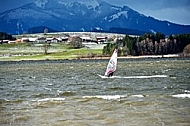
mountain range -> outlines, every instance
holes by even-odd
[[[111,32],[129,34],[134,34],[139,35],[148,32],[152,33],[159,32],[163,33],[166,35],[188,33],[190,33],[190,25],[185,25],[175,24],[168,21],[163,21],[155,19],[152,17],[148,17],[126,6],[118,6],[112,5],[104,1],[100,0],[82,0],[66,2],[62,0],[36,0],[35,2],[27,4],[18,8],[13,9],[0,14],[0,31],[6,32],[12,34],[32,33],[43,32],[44,28],[46,28],[50,31],[47,32],[63,31],[61,32],[68,31],[76,32],[79,31],[96,31]]]

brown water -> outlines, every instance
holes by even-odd
[[[11,62],[0,62],[0,125],[5,126],[57,126],[71,125],[72,126],[100,126],[100,125],[115,126],[186,126],[190,125],[190,59],[136,59],[134,60],[118,60],[118,68],[113,77],[111,78],[102,78],[99,74],[103,75],[107,64],[108,60],[62,61],[33,61]]]

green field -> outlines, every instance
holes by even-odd
[[[51,44],[47,50],[48,54],[45,54],[45,49],[44,44],[34,44],[24,43],[21,43],[17,44],[0,44],[0,61],[9,61],[28,60],[53,60],[70,59],[87,58],[91,58],[95,56],[99,56],[102,55],[102,49],[87,49],[89,48],[74,49],[70,48],[70,46],[66,44],[61,43]]]

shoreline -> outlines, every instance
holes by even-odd
[[[138,59],[153,58],[188,58],[186,57],[181,56],[178,54],[169,54],[167,55],[149,55],[135,56],[118,56],[118,59]],[[110,57],[106,56],[96,56],[98,57],[94,56],[95,57],[82,57],[77,59],[110,59]]]
[[[61,59],[63,58],[55,59],[50,59],[52,58],[48,59],[49,58],[43,59],[35,59],[31,58],[23,59],[17,58],[19,59],[3,59],[2,61],[0,57],[0,62],[7,62],[11,61],[9,62],[14,61],[12,62],[16,61],[14,62],[19,61],[17,62],[26,61],[68,61],[83,60],[109,60],[110,58],[110,56],[95,56],[93,57],[86,57],[70,58],[72,59],[67,58],[63,59],[65,58]],[[170,58],[190,58],[190,57],[187,57],[181,56],[178,54],[170,54],[166,55],[150,55],[134,56],[119,56],[118,59],[155,59]]]

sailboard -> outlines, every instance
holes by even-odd
[[[117,57],[118,49],[115,49],[108,63],[104,76],[109,77],[114,75],[112,74],[116,71],[117,65]]]

